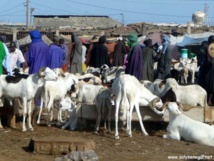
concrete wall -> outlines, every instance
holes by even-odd
[[[89,17],[85,16],[81,17],[72,17],[74,16],[66,18],[54,17],[35,17],[34,20],[34,26],[38,26],[47,28],[51,28],[56,29],[61,27],[65,27],[78,28],[90,27],[99,28],[108,28],[116,26],[116,25],[119,26],[123,25],[119,22],[108,17]]]

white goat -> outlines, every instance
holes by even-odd
[[[8,76],[4,75],[2,75],[0,76],[1,88],[2,95],[10,101],[15,98],[22,98],[23,115],[22,132],[26,131],[25,121],[26,119],[27,113],[28,111],[28,126],[31,131],[33,130],[33,128],[31,124],[31,108],[32,100],[34,97],[38,89],[43,86],[46,81],[49,81],[54,80],[53,82],[57,80],[57,76],[55,72],[49,68],[45,67],[47,68],[41,68],[38,73],[29,75],[26,79],[23,78],[17,82],[15,83],[12,82],[10,83],[7,82]]]
[[[50,122],[53,118],[53,108],[52,108],[54,101],[58,101],[64,97],[69,90],[71,90],[72,85],[74,85],[78,83],[78,81],[75,75],[69,73],[64,76],[66,77],[58,77],[58,80],[54,82],[52,81],[46,81],[43,88],[43,92],[41,95],[41,102],[39,115],[37,120],[37,124],[41,123],[40,122],[40,118],[42,110],[43,104],[43,97],[45,100],[45,107],[47,107],[48,111],[49,114],[51,109],[51,115]]]
[[[175,102],[169,102],[166,106],[169,112],[169,124],[167,128],[167,132],[169,133],[163,135],[163,138],[172,139],[178,140],[178,142],[182,138],[187,141],[210,146],[214,146],[214,127],[213,127],[209,125],[192,119],[182,114],[180,110],[179,109],[178,104]]]
[[[168,91],[171,87],[176,96],[176,101],[186,105],[196,106],[198,105],[203,106],[207,106],[207,94],[206,92],[201,86],[193,84],[194,85],[189,85],[183,86],[178,84],[176,80],[173,78],[169,78],[165,80],[164,79],[161,83],[160,88],[163,89],[162,92],[161,97],[166,94],[167,90]]]
[[[148,135],[148,134],[145,129],[143,124],[142,119],[139,108],[139,105],[144,106],[149,106],[155,113],[159,114],[163,114],[155,108],[161,108],[163,104],[162,103],[161,99],[154,95],[147,89],[133,76],[124,74],[125,75],[122,75],[116,79],[115,80],[112,85],[112,91],[115,96],[115,105],[116,109],[115,116],[115,139],[119,139],[118,126],[118,122],[119,108],[123,108],[124,114],[123,112],[123,116],[124,118],[126,113],[128,136],[132,137],[131,125],[132,115],[133,108],[135,107],[141,127],[141,129],[144,135]]]
[[[107,114],[108,118],[108,131],[110,131],[111,111],[111,98],[109,89],[106,89],[108,88],[101,85],[97,85],[85,84],[80,89],[78,94],[77,105],[77,111],[78,115],[81,115],[81,104],[79,103],[87,103],[96,104],[97,112],[97,120],[95,130],[96,133],[99,129],[99,126],[102,112],[100,111],[107,111],[108,109],[108,113],[103,114],[105,117]],[[107,124],[103,125],[106,126],[106,125]]]
[[[76,114],[76,103],[72,101],[70,97],[68,96],[67,95],[64,99],[63,97],[59,103],[60,109],[66,109],[68,111],[69,115],[69,120],[64,124],[66,125],[62,126],[62,129],[65,129],[69,127],[69,130],[75,130],[76,128],[77,117]]]

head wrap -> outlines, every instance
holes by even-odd
[[[163,36],[162,39],[163,40],[165,41],[163,42],[162,43],[163,47],[162,52],[162,54],[165,54],[167,48],[171,41],[170,40],[167,36]]]
[[[37,30],[32,30],[31,32],[30,30],[30,34],[29,32],[32,42],[32,43],[37,42],[38,42],[42,41],[42,37],[40,32]]]
[[[6,42],[6,36],[3,35],[0,37],[3,42]]]
[[[102,44],[104,44],[106,41],[106,37],[104,36],[102,36],[100,37],[98,42]]]
[[[85,45],[86,41],[84,38],[80,38],[80,39],[83,45],[84,43]]]
[[[131,53],[133,48],[137,45],[138,45],[138,36],[135,34],[132,34],[128,35],[127,39],[128,37],[128,44],[130,48],[130,53],[129,51],[128,57],[129,57]]]

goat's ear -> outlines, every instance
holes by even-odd
[[[159,85],[159,88],[163,88],[161,87],[166,84],[166,80],[162,80]]]
[[[182,111],[184,108],[183,104],[180,102],[176,102],[178,106],[179,111]]]

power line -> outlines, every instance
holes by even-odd
[[[106,7],[94,5],[86,3],[79,2],[71,0],[67,0],[67,1],[71,1],[71,2],[84,5],[91,6],[97,8],[101,8],[111,10],[117,11],[120,12],[118,11],[123,12],[132,13],[146,15],[150,15],[164,17],[184,17],[186,18],[190,16],[184,16],[172,15],[160,14],[148,13],[133,11],[118,9]]]
[[[17,8],[17,7],[22,5],[26,3],[22,3],[20,4],[6,10],[0,12],[1,13],[6,12],[15,8]]]

